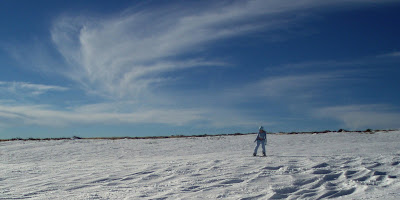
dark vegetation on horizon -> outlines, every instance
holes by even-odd
[[[206,134],[200,135],[182,135],[160,136],[156,136],[134,137],[91,137],[87,138],[75,136],[71,137],[51,138],[18,138],[20,137],[9,139],[0,139],[0,142],[13,141],[38,141],[61,140],[69,140],[90,139],[94,140],[99,139],[111,140],[130,139],[157,139],[178,138],[182,138],[205,137],[228,136],[236,136],[245,135],[258,134],[256,133],[235,133],[233,134],[216,134],[210,135]],[[396,131],[394,130],[377,130],[367,129],[363,131],[350,131],[342,129],[337,130],[339,131],[333,131],[327,130],[323,131],[303,132],[283,132],[273,133],[269,132],[268,134],[290,135],[299,134],[319,134],[335,132],[348,133],[352,132],[353,133],[358,133],[373,134],[377,132],[383,132]]]

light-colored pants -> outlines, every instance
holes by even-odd
[[[260,143],[263,151],[264,154],[266,151],[265,146],[265,142],[267,141],[264,140],[257,140],[257,144],[254,150],[254,154],[256,154],[260,145]]]

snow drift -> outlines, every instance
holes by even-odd
[[[0,199],[219,199],[320,199],[329,198],[358,199],[396,199],[400,194],[400,131],[391,131],[372,134],[348,133],[307,134],[289,135],[268,135],[267,157],[252,157],[255,135],[204,137],[137,140],[66,140],[44,141],[12,141],[0,143]]]

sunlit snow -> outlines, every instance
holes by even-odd
[[[135,140],[128,139],[114,140],[92,140],[14,141],[0,142],[0,199],[219,199],[319,199],[340,197],[344,199],[395,199],[400,196],[400,131],[382,132],[372,134],[350,133],[303,134],[293,135],[268,134],[267,157],[252,157],[255,135],[199,137]]]

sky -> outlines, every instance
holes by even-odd
[[[65,1],[41,0],[2,0],[0,7],[0,138],[91,137],[183,135],[244,133],[256,132],[261,124],[269,132],[312,131],[331,130],[400,129],[400,37],[400,2],[395,0],[284,0],[248,0],[194,1],[172,0],[129,1],[75,0]]]

